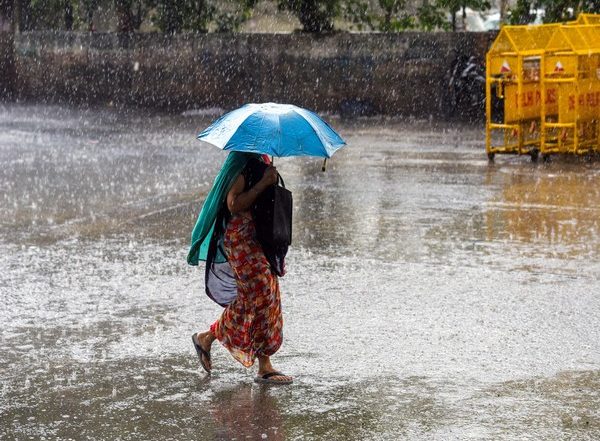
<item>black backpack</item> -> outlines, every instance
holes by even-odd
[[[277,184],[270,186],[258,196],[253,207],[253,213],[256,224],[257,237],[261,243],[274,248],[287,247],[291,244],[292,234],[292,224],[293,202],[292,194],[286,187],[283,180],[279,174]]]
[[[292,218],[293,204],[292,193],[286,189],[282,178],[279,175],[277,184],[271,186],[263,191],[257,198],[252,208],[252,212],[255,222],[257,238],[270,265],[273,272],[279,276],[285,275],[285,259],[292,236]]]

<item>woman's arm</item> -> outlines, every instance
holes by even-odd
[[[265,171],[260,181],[247,191],[244,191],[245,183],[244,177],[240,174],[227,195],[227,205],[229,210],[232,214],[241,212],[248,211],[256,199],[258,195],[271,185],[275,184],[277,181],[277,171],[275,167],[269,166]]]

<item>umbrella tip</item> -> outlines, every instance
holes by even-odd
[[[323,162],[322,168],[322,172],[325,172],[326,170],[327,158],[325,158]]]

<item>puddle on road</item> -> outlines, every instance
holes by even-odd
[[[162,439],[167,440],[230,439],[330,439],[334,440],[363,439],[389,440],[398,439],[553,439],[567,437],[571,439],[593,439],[600,429],[598,415],[600,378],[597,371],[563,372],[554,377],[502,383],[477,391],[467,398],[460,398],[464,393],[420,377],[384,377],[354,381],[313,384],[300,383],[291,388],[270,388],[251,384],[251,377],[243,374],[234,365],[210,378],[198,374],[197,366],[189,355],[157,359],[138,357],[117,362],[100,361],[82,364],[52,362],[24,374],[26,379],[20,390],[3,390],[3,397],[9,405],[2,408],[3,427],[0,432],[9,439]]]
[[[202,294],[202,271],[185,265],[188,238],[202,200],[225,155],[195,140],[194,134],[211,121],[198,116],[169,116],[113,110],[11,105],[0,108],[0,287],[3,303],[0,309],[0,439],[342,439],[594,439],[600,437],[600,331],[596,325],[600,307],[600,163],[564,161],[533,165],[525,158],[500,157],[490,166],[482,150],[483,134],[479,128],[384,119],[333,121],[348,141],[322,174],[320,160],[301,158],[275,160],[295,198],[293,246],[288,257],[289,274],[281,280],[286,335],[275,365],[296,378],[293,388],[265,389],[252,384],[253,369],[243,370],[219,347],[214,350],[216,373],[209,379],[200,373],[188,336],[212,322],[221,310]]]

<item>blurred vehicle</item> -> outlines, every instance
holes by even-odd
[[[446,73],[445,84],[446,82],[446,93],[444,93],[440,104],[442,113],[448,117],[459,115],[466,117],[470,120],[475,120],[481,117],[485,108],[485,70],[483,62],[474,56],[468,56],[456,51],[456,55],[449,69]]]

